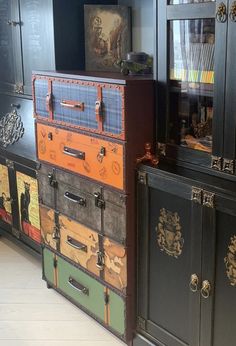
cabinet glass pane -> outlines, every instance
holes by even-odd
[[[215,2],[215,0],[170,0],[169,3],[171,5],[186,4],[191,4],[202,3],[211,2]]]
[[[170,80],[169,87],[170,108],[169,129],[169,139],[170,143],[182,145],[193,149],[211,152],[212,148],[212,130],[213,108],[214,69],[215,31],[215,19],[197,19],[195,20],[179,20],[170,22],[169,41],[170,46],[169,75]]]
[[[15,81],[14,76],[14,70],[13,47],[13,40],[14,30],[18,29],[14,27],[7,23],[12,19],[12,5],[11,1],[4,1],[0,0],[0,63],[0,69],[1,81],[5,83],[14,84]]]

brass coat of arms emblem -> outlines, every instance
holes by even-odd
[[[232,236],[234,237],[231,237],[231,242],[229,246],[228,247],[228,251],[227,255],[224,260],[226,267],[227,272],[227,276],[230,281],[231,285],[236,287],[236,236]]]
[[[157,242],[161,250],[170,256],[177,258],[181,255],[184,243],[184,239],[182,237],[180,221],[180,218],[177,212],[171,212],[163,208],[160,212],[159,222],[156,228],[157,234]]]

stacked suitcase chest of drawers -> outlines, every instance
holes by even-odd
[[[37,152],[38,159],[41,164],[38,173],[40,204],[41,234],[43,242],[43,276],[49,286],[54,288],[81,308],[126,342],[131,343],[134,324],[135,300],[135,250],[136,246],[135,207],[135,172],[136,158],[142,155],[145,143],[153,140],[153,80],[146,78],[126,78],[102,74],[68,74],[56,72],[34,72],[33,77],[33,91]]]

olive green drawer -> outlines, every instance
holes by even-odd
[[[123,338],[125,338],[125,334],[126,330],[125,326],[126,320],[126,299],[120,296],[100,282],[76,267],[63,258],[62,256],[51,251],[46,246],[43,250],[43,265],[44,277],[47,282],[51,284],[69,299],[83,308],[89,313]]]
[[[52,284],[56,286],[56,271],[54,266],[55,264],[55,255],[51,251],[46,248],[44,248],[43,251],[43,272],[44,278],[47,282]]]
[[[59,257],[58,257],[57,261],[58,275],[58,288],[68,296],[72,298],[75,302],[81,305],[101,320],[105,322],[105,307],[104,290],[104,286],[97,281]]]

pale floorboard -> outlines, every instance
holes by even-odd
[[[44,281],[41,280],[41,263],[29,254],[20,249],[9,241],[1,237],[0,240],[0,346],[124,346],[124,344],[92,319],[52,289],[48,290]]]

